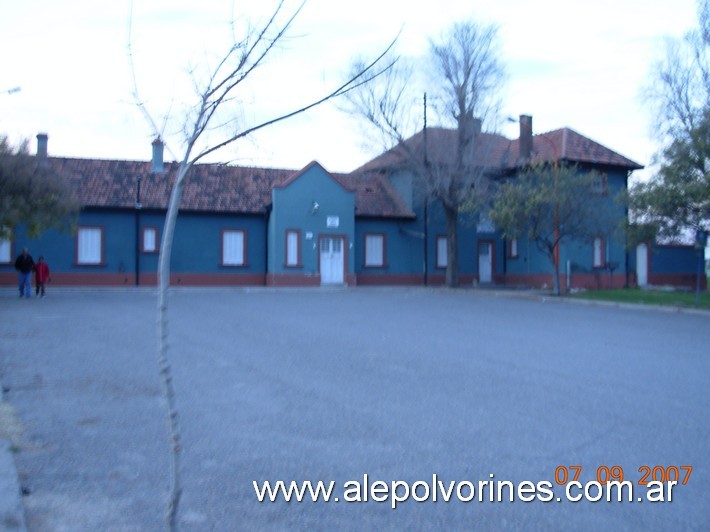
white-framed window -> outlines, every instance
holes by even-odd
[[[446,268],[448,264],[447,255],[447,237],[443,236],[438,236],[436,242],[436,268]]]
[[[143,253],[158,253],[158,229],[154,227],[144,227],[143,229],[142,248]]]
[[[514,237],[509,240],[509,258],[517,258],[518,256],[518,239]]]
[[[245,254],[246,235],[244,230],[238,230],[226,229],[222,231],[222,265],[227,266],[245,266]]]
[[[593,267],[600,268],[604,266],[604,240],[600,237],[596,237],[593,241]]]
[[[99,265],[103,263],[103,227],[90,227],[84,226],[77,229],[77,249],[76,262],[80,265]]]
[[[286,267],[295,267],[300,266],[300,231],[296,230],[286,230]]]
[[[385,239],[384,234],[365,234],[365,257],[364,266],[369,267],[383,267],[385,264]]]
[[[4,238],[0,238],[0,264],[8,264],[12,262],[12,249],[11,240],[9,236],[11,232],[5,228],[9,237]]]

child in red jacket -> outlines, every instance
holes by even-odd
[[[42,256],[40,256],[37,263],[34,268],[35,269],[36,291],[36,295],[39,296],[41,292],[41,297],[45,297],[45,282],[49,279],[50,271],[48,265],[44,261]]]

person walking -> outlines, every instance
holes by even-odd
[[[49,278],[50,274],[49,268],[47,264],[43,259],[43,256],[39,256],[38,261],[34,268],[35,270],[35,275],[36,295],[43,297],[45,296],[45,284]]]
[[[15,262],[15,268],[18,272],[18,282],[21,299],[25,294],[27,298],[31,298],[31,276],[35,264],[33,259],[29,253],[27,248],[24,248],[22,254],[18,256]]]

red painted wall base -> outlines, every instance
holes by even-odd
[[[172,273],[171,278],[171,286],[320,286],[320,275],[278,274],[212,274]],[[135,276],[131,273],[53,273],[48,287],[55,286],[135,286]],[[424,286],[423,275],[417,274],[347,274],[346,279],[347,286]],[[627,277],[623,272],[610,275],[602,271],[597,273],[577,273],[571,275],[571,288],[598,289],[623,288],[627,285]],[[553,286],[552,274],[509,274],[494,276],[494,286],[549,288]],[[648,278],[650,286],[671,286],[695,289],[697,281],[695,274],[667,274],[649,273]],[[17,286],[17,275],[13,272],[0,272],[0,286]],[[157,274],[140,274],[140,286],[157,286]],[[428,279],[428,286],[443,286],[445,282],[445,274],[431,274]],[[472,286],[477,279],[477,275],[463,274],[460,277],[460,286]],[[560,286],[565,291],[567,284],[567,278],[565,274],[560,274]],[[629,274],[628,279],[629,286],[636,286],[635,274]],[[701,290],[707,290],[707,278],[701,277]]]

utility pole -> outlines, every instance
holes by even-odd
[[[424,201],[424,286],[428,286],[428,206],[429,198],[427,193],[425,194]],[[424,122],[423,129],[424,157],[424,162],[425,172],[429,171],[427,132],[427,96],[425,91],[423,98],[423,118]]]

